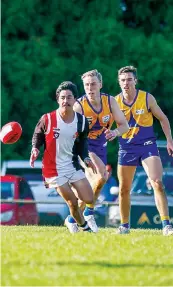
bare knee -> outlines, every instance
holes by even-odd
[[[71,199],[67,200],[67,204],[68,204],[70,211],[72,209],[73,210],[77,210],[78,208],[78,201],[76,197],[75,199]]]
[[[164,192],[164,186],[162,180],[160,179],[154,178],[156,179],[150,179],[151,185],[152,183],[153,188],[155,191]]]
[[[87,204],[93,204],[94,202],[94,195],[92,191],[91,191],[90,195],[89,193],[87,197],[86,196],[84,202]]]
[[[121,185],[123,186],[119,186],[119,195],[120,197],[124,197],[130,194],[130,187],[126,185]]]

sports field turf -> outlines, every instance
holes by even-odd
[[[98,234],[80,232],[76,234],[70,234],[65,227],[28,226],[12,227],[9,226],[5,227],[1,227],[1,247],[2,251],[1,264],[2,279],[1,286],[173,286],[173,237],[163,237],[161,231],[147,230],[132,230],[130,235],[117,235],[114,228],[105,229],[101,229]]]

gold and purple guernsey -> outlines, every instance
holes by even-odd
[[[148,93],[141,90],[137,90],[136,96],[134,100],[130,105],[125,102],[122,93],[116,96],[115,98],[120,108],[124,114],[128,122],[129,126],[129,131],[119,138],[119,143],[120,147],[119,152],[119,164],[124,165],[132,165],[134,166],[141,165],[141,161],[148,157],[153,156],[159,156],[158,151],[156,144],[156,139],[153,128],[153,117],[151,112],[148,107]]]
[[[110,95],[103,93],[102,92],[100,96],[101,98],[101,107],[100,111],[96,111],[89,101],[86,95],[85,95],[78,99],[78,101],[82,109],[83,114],[87,119],[89,123],[89,132],[88,139],[89,151],[94,153],[101,158],[101,159],[106,165],[107,161],[107,148],[105,144],[106,142],[104,131],[104,128],[108,128],[112,126],[113,120],[110,102]]]

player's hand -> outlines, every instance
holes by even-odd
[[[105,129],[104,134],[105,132],[105,138],[110,141],[114,140],[119,134],[118,130],[116,128],[115,130]]]
[[[95,166],[89,157],[87,157],[84,161],[85,165],[90,168],[91,168],[94,174],[97,174],[97,170]]]
[[[36,148],[32,148],[31,152],[30,161],[30,165],[33,169],[34,166],[34,163],[37,158],[39,154],[39,150]]]
[[[167,140],[167,150],[169,155],[173,157],[173,140],[169,140],[168,142]]]

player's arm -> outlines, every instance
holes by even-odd
[[[167,117],[161,109],[157,103],[156,99],[150,94],[148,96],[148,107],[151,111],[154,116],[159,120],[163,131],[166,137],[167,141],[167,148],[169,155],[173,154],[173,142],[170,125],[169,121]]]
[[[83,112],[82,107],[78,101],[76,101],[73,107],[73,109],[74,111],[79,113],[82,114],[83,114]]]
[[[85,124],[84,131],[80,133],[78,145],[78,154],[81,158],[87,167],[90,167],[93,171],[93,173],[97,173],[96,167],[95,166],[91,160],[89,156],[88,145],[88,141],[89,125],[88,121],[85,117]]]
[[[120,109],[115,99],[111,96],[110,99],[110,103],[112,111],[113,118],[116,123],[118,127],[114,130],[109,130],[108,128],[105,132],[107,141],[108,140],[111,141],[118,136],[121,136],[129,130],[129,126],[127,121],[123,113]]]
[[[37,158],[39,154],[39,150],[42,145],[45,144],[45,133],[46,129],[45,120],[45,116],[42,116],[38,123],[37,124],[34,131],[32,139],[32,146],[30,160],[30,166],[33,167],[34,167],[34,162]]]

